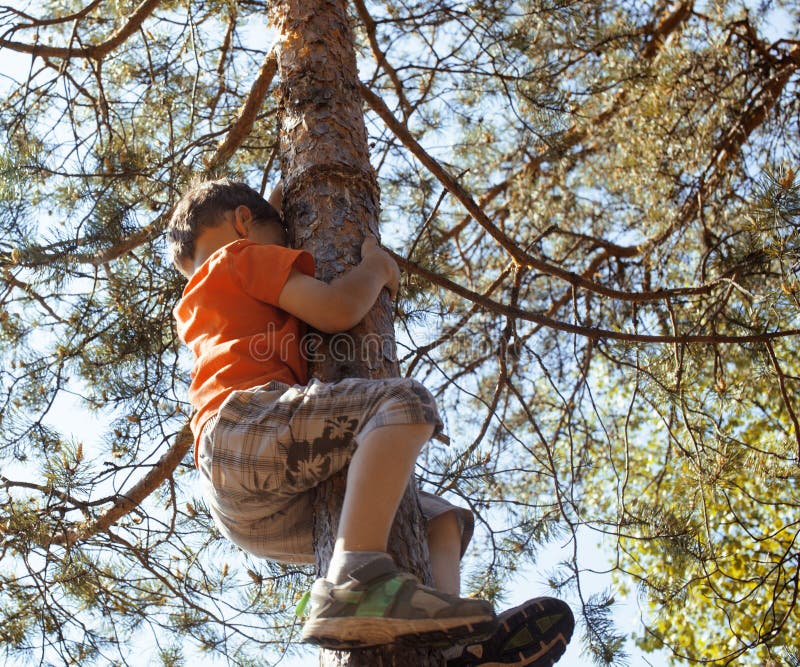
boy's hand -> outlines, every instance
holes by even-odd
[[[395,299],[397,295],[399,287],[400,272],[397,264],[394,260],[385,250],[381,248],[375,236],[369,233],[362,243],[361,250],[362,263],[367,262],[374,262],[379,267],[385,277],[384,285],[389,291],[391,298]]]

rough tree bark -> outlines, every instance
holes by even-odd
[[[283,0],[272,5],[269,15],[271,24],[278,32],[277,55],[280,84],[277,90],[279,117],[281,170],[284,186],[283,208],[295,246],[311,251],[317,261],[317,277],[329,281],[358,262],[361,242],[368,231],[378,234],[379,194],[375,172],[370,165],[352,33],[348,21],[345,0]],[[323,337],[315,351],[321,360],[310,367],[313,376],[329,381],[345,377],[388,377],[397,375],[391,304],[385,292],[363,323],[346,336]],[[390,550],[400,566],[430,582],[425,532],[413,483],[409,486],[390,537]],[[440,650],[395,650],[387,647],[377,650],[350,652],[321,651],[320,665],[425,667],[443,664]],[[316,498],[315,542],[317,571],[324,574],[332,552],[344,489],[344,475],[340,475],[320,488]]]

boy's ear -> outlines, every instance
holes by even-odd
[[[240,237],[247,237],[249,232],[250,223],[252,222],[252,214],[249,208],[245,205],[239,205],[233,212],[233,221],[234,229]]]
[[[181,260],[173,259],[173,265],[185,278],[189,279],[192,274],[191,266],[191,262],[188,260],[179,261]]]

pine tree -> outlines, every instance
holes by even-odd
[[[366,130],[363,119],[353,38],[344,2],[309,3],[290,0],[271,7],[271,20],[278,32],[278,70],[281,80],[278,103],[281,142],[279,152],[283,179],[285,216],[293,231],[296,246],[309,250],[316,259],[318,275],[327,282],[358,262],[360,245],[365,235],[377,233],[379,214],[377,178],[370,164]],[[357,329],[344,336],[335,336],[316,351],[311,373],[326,382],[351,377],[392,377],[398,374],[390,304],[384,293],[380,304]],[[390,549],[397,563],[431,584],[424,528],[413,482],[398,513]],[[333,550],[343,497],[344,473],[318,489],[315,505],[315,545],[318,577],[325,574]],[[377,664],[438,665],[442,662],[440,651],[383,648],[368,651],[348,652],[323,652],[320,664],[370,667]],[[337,342],[346,344],[346,353],[336,353]]]

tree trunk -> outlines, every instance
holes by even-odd
[[[344,0],[285,0],[272,4],[269,20],[281,36],[277,53],[280,82],[278,93],[281,168],[284,187],[283,208],[296,247],[311,251],[317,263],[317,278],[329,281],[359,262],[360,244],[368,231],[378,234],[379,194],[375,172],[371,166],[360,97],[353,39]],[[321,345],[315,351],[323,359],[309,370],[314,376],[327,381],[348,377],[389,377],[398,375],[394,343],[391,304],[385,292],[362,324],[345,336],[321,337]],[[390,550],[400,566],[430,583],[427,543],[414,484],[409,485],[390,537]],[[315,505],[315,545],[317,573],[325,573],[333,548],[343,496],[345,478],[343,473],[319,488]],[[397,650],[387,647],[375,650],[348,652],[321,651],[320,665],[431,667],[443,664],[440,650]]]

